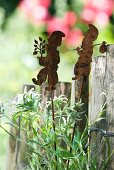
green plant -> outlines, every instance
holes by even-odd
[[[1,118],[4,114],[5,108],[3,102],[0,101],[0,121],[1,123]]]
[[[57,98],[57,97],[54,98],[55,114],[55,121],[56,125],[55,134],[53,128],[53,124],[51,116],[51,101],[48,101],[45,107],[46,108],[41,108],[41,104],[40,95],[35,92],[31,91],[20,96],[21,100],[19,100],[16,104],[16,110],[14,114],[13,113],[13,118],[14,124],[19,117],[20,117],[21,123],[20,129],[26,131],[28,135],[27,141],[27,145],[31,146],[32,152],[30,156],[28,152],[28,158],[33,158],[29,160],[32,161],[32,165],[30,162],[30,166],[32,166],[36,169],[37,165],[39,169],[54,169],[57,165],[58,169],[67,169],[67,161],[70,160],[69,169],[76,168],[81,169],[82,167],[86,167],[87,161],[87,156],[83,148],[85,143],[84,140],[86,135],[80,133],[77,128],[75,137],[74,138],[73,142],[72,144],[71,136],[74,123],[78,122],[82,119],[80,119],[80,115],[84,114],[84,113],[81,108],[82,104],[83,103],[79,102],[71,106],[68,105],[68,99],[64,96],[62,95]],[[54,140],[55,141],[57,146],[56,151],[53,147]],[[70,154],[69,150],[71,146],[72,151]],[[56,162],[54,158],[56,156],[58,161]]]
[[[100,169],[105,170],[110,161],[111,155],[114,153],[110,151],[110,141],[107,137],[108,134],[106,132],[99,129],[93,129],[87,124],[83,132],[79,132],[78,124],[81,120],[81,118],[86,113],[82,109],[83,103],[82,105],[81,101],[70,106],[68,100],[63,94],[58,97],[54,97],[53,102],[54,102],[55,116],[55,121],[56,127],[54,133],[53,127],[51,106],[51,100],[47,102],[44,108],[42,108],[41,103],[41,95],[33,90],[28,91],[30,92],[25,92],[22,94],[18,95],[18,100],[12,103],[13,109],[13,123],[11,120],[10,124],[16,128],[25,131],[27,135],[26,145],[30,148],[31,152],[24,153],[29,160],[29,164],[26,170],[53,170],[57,167],[58,170],[75,170],[73,169],[80,170],[93,170],[98,169],[97,164],[98,161],[96,156],[100,153],[96,153],[92,159],[88,158],[90,151],[89,143],[87,143],[88,137],[88,131],[101,131],[104,136],[99,147],[99,152],[106,143],[108,150],[108,158],[101,164]],[[72,136],[74,125],[76,123],[76,128],[73,140],[72,141]],[[56,151],[53,146],[54,140],[57,146]],[[20,117],[20,126],[17,125],[17,121]],[[24,142],[21,138],[20,141],[20,146]],[[98,122],[102,118],[100,117],[94,123]],[[54,160],[56,155],[58,161]],[[10,132],[9,135],[13,135]],[[14,137],[18,139],[15,135]],[[70,152],[70,147],[72,149]],[[69,160],[69,165],[67,164]],[[8,119],[7,115],[6,116]]]
[[[44,108],[41,107],[41,100],[40,95],[32,90],[23,94],[19,96],[17,101],[15,104],[15,110],[13,114],[13,122],[10,124],[17,129],[17,140],[24,142],[28,145],[31,150],[31,152],[26,153],[30,163],[30,165],[28,165],[28,169],[53,170],[71,170],[75,169],[84,170],[92,170],[97,168],[97,161],[96,157],[98,153],[90,160],[88,160],[88,151],[91,152],[86,148],[90,145],[87,144],[88,136],[88,123],[83,132],[80,132],[79,123],[81,121],[81,117],[85,116],[84,113],[86,113],[82,109],[82,104],[80,100],[82,93],[83,82],[88,79],[90,68],[91,56],[93,52],[93,42],[98,34],[98,30],[93,25],[89,25],[90,29],[86,34],[81,47],[76,49],[80,57],[78,61],[75,66],[74,70],[75,78],[72,79],[81,80],[82,78],[82,81],[78,98],[79,101],[73,105],[69,106],[67,99],[65,96],[54,97],[54,90],[56,89],[56,85],[58,81],[58,77],[57,70],[60,59],[59,52],[56,48],[61,45],[62,37],[65,37],[64,33],[60,31],[56,31],[52,33],[48,39],[48,44],[46,44],[40,36],[39,41],[35,40],[35,50],[33,54],[35,55],[39,52],[41,56],[37,57],[39,61],[39,64],[44,67],[39,71],[36,77],[32,79],[33,83],[37,85],[40,85],[47,80],[48,84],[47,91],[50,91],[51,96],[51,100],[47,102]],[[20,131],[26,132],[26,141],[23,141],[20,136]],[[99,149],[104,147],[104,141],[107,141],[109,148],[109,141],[102,138]],[[101,165],[102,170],[107,166],[109,159]],[[106,45],[104,42],[101,47],[103,52]],[[43,55],[45,48],[47,52],[47,56],[45,58]],[[87,51],[87,39],[90,44]],[[20,146],[20,142],[16,142],[18,143],[17,152],[18,150]],[[99,129],[95,129],[92,131],[96,131]],[[92,130],[90,128],[90,133]],[[15,136],[9,133],[10,135]],[[16,156],[19,154],[17,153]]]

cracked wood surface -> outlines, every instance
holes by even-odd
[[[114,132],[114,45],[108,45],[108,49],[106,54],[103,56],[101,56],[93,58],[91,76],[91,85],[90,98],[89,117],[90,124],[94,122],[98,117],[103,117],[107,119],[97,121],[94,126],[95,127],[105,130],[107,132]],[[98,152],[97,158],[98,160],[98,164],[97,166],[98,170],[105,159],[106,161],[106,159],[108,155],[108,145],[105,143],[103,144],[101,148],[100,147],[102,139],[103,139],[100,133],[92,132],[91,137],[91,149],[92,149],[91,153],[91,157],[97,153]],[[114,153],[111,158],[111,161],[107,169],[114,170]],[[114,137],[111,137],[108,139],[110,143],[111,151],[114,149]]]

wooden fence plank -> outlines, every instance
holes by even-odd
[[[79,80],[72,80],[72,84],[71,97],[71,104],[73,104],[79,101],[80,99],[81,101],[84,105],[83,106],[83,111],[86,113],[82,115],[81,119],[83,119],[78,123],[78,127],[82,133],[85,128],[87,120],[86,118],[88,117],[88,109],[89,93],[89,78],[88,78],[85,80],[83,80],[83,78]]]
[[[26,153],[29,152],[30,154],[30,150],[29,148],[25,143],[21,142],[20,142],[13,137],[11,136],[9,136],[8,146],[7,161],[7,166],[6,170],[24,170],[27,165],[29,165],[28,159],[26,157]],[[71,93],[71,83],[65,83],[59,82],[57,85],[55,92],[54,91],[55,96],[64,95],[69,99],[70,99]],[[43,83],[43,84],[40,88],[40,92],[42,95],[42,104],[43,108],[44,106],[48,100],[49,100],[51,96],[49,91],[45,91],[45,87],[47,86],[47,83]],[[26,142],[27,138],[27,136],[25,132],[21,130],[21,131],[18,132],[14,127],[11,127],[10,130],[11,134],[18,137],[25,142]],[[28,91],[32,89],[32,87],[35,91],[35,87],[34,85],[24,84],[23,87],[23,93],[25,89],[27,91]],[[21,134],[18,136],[19,132]],[[17,156],[17,161],[16,159]],[[64,143],[63,144],[64,146]]]
[[[19,138],[24,141],[23,143],[21,142],[12,136],[9,136],[8,143],[7,161],[6,170],[24,170],[27,165],[29,164],[26,155],[27,152],[30,152],[30,150],[28,146],[24,143],[25,141],[26,143],[27,137],[27,136],[26,132],[21,130],[21,131],[16,129],[15,127],[11,126],[10,129],[10,133],[15,136],[17,136],[17,138]],[[24,92],[25,88],[27,92],[33,88],[35,91],[35,87],[34,85],[24,84],[23,87],[23,92]],[[18,122],[18,127],[20,123],[20,118],[19,117],[17,124]],[[17,100],[18,100],[18,98],[14,99]]]
[[[67,82],[58,82],[56,86],[56,90],[54,92],[54,96],[58,97],[60,95],[65,95],[70,101],[71,95],[71,83]],[[41,95],[42,93],[42,107],[44,107],[46,103],[51,97],[51,96],[50,92],[45,90],[45,87],[48,85],[47,82],[44,82],[41,87],[40,90]]]
[[[92,127],[94,127],[99,128],[104,130],[105,133],[110,132],[114,133],[114,45],[110,45],[109,44],[107,53],[103,56],[98,57],[94,58],[92,63],[91,80],[91,92],[90,101],[89,116],[90,124],[94,122],[98,117],[98,116],[106,118],[96,122],[94,126],[93,124]],[[102,133],[100,133],[93,131],[95,132],[91,132],[91,141],[90,139],[91,147],[91,154],[90,154],[92,158],[98,153],[97,158],[97,163],[98,161],[97,168],[98,170],[102,164],[106,159],[108,155],[108,146],[106,143],[102,145],[101,144],[103,138]],[[108,137],[106,138],[110,141],[111,151],[114,149],[114,137]],[[108,168],[106,169],[114,170],[114,155],[113,153],[111,160],[111,162]],[[99,114],[100,112],[100,116]]]

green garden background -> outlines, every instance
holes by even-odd
[[[24,83],[32,83],[32,79],[40,69],[40,66],[38,66],[37,59],[33,55],[33,49],[34,39],[36,39],[40,36],[46,39],[51,32],[56,30],[60,30],[64,32],[66,36],[60,49],[61,62],[59,66],[58,72],[59,76],[59,81],[64,81],[71,82],[72,76],[72,71],[73,65],[76,61],[78,56],[73,49],[80,45],[84,34],[88,27],[87,25],[91,23],[95,25],[99,30],[99,36],[96,43],[100,43],[105,40],[109,45],[114,43],[114,0],[0,0],[0,101],[6,103],[13,99],[17,93],[22,93],[22,87]],[[0,129],[0,170],[5,170],[6,153],[7,149],[7,143],[8,135],[4,131]],[[94,52],[94,56],[100,55],[99,54],[96,46],[96,50]],[[4,127],[8,128],[5,124]]]

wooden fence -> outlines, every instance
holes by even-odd
[[[90,158],[94,157],[94,156],[98,151],[99,153],[97,156],[98,161],[97,168],[99,170],[99,168],[102,163],[108,156],[108,147],[106,143],[103,146],[101,150],[99,150],[99,146],[101,145],[103,137],[104,138],[108,138],[107,139],[110,143],[110,147],[112,152],[114,148],[114,45],[110,45],[109,44],[107,53],[103,56],[98,56],[100,57],[93,58],[92,65],[91,73],[90,84],[88,78],[84,83],[82,89],[81,98],[84,103],[84,108],[86,111],[86,116],[88,116],[89,122],[91,124],[90,134],[91,134],[91,138],[89,139],[91,151],[90,156]],[[56,88],[55,95],[58,96],[61,94],[63,94],[67,96],[70,101],[71,98],[72,103],[76,102],[78,97],[80,81],[74,81],[74,79],[71,86],[71,83],[58,83]],[[11,153],[12,145],[12,143],[9,143],[8,163],[7,170],[12,170],[14,169],[10,168],[14,163],[13,164],[14,159],[11,158],[11,154],[13,158],[16,150],[16,144],[13,148],[13,153]],[[42,94],[42,105],[44,105],[49,97],[50,95],[51,94],[45,92],[45,88],[46,84],[44,83],[41,87],[40,91]],[[21,165],[25,165],[24,166],[28,164],[27,159],[25,162],[25,156],[23,155],[23,159],[20,160],[20,157],[18,157],[18,162],[17,160],[18,168],[14,170],[16,170],[20,168],[22,170],[22,169]],[[112,154],[111,159],[111,161],[108,168],[110,170],[114,170],[114,154]],[[81,122],[79,126],[82,131],[83,131],[85,124],[85,117],[83,117]],[[26,148],[24,151],[20,149],[20,154],[18,155],[24,154],[26,154]],[[99,120],[94,124],[92,124],[98,117],[99,117]],[[26,85],[28,89],[32,87],[34,86],[32,86]],[[9,136],[9,140],[13,140],[15,142],[13,138]],[[89,89],[89,85],[90,87],[90,92]]]
[[[106,119],[102,119],[95,124],[94,127],[95,128],[91,135],[91,156],[93,157],[97,152],[97,150],[99,154],[97,155],[98,161],[98,168],[108,156],[108,148],[109,146],[106,144],[103,145],[101,151],[99,148],[100,145],[103,140],[103,138],[107,138],[107,140],[110,144],[110,149],[112,152],[114,149],[114,45],[110,45],[109,44],[107,53],[103,56],[98,56],[100,57],[93,58],[91,74],[91,89],[90,102],[89,109],[90,107],[89,115],[89,119],[90,123],[92,123],[99,117],[104,118]],[[114,170],[114,154],[112,154],[110,163],[108,168],[106,169],[110,170]],[[98,130],[100,129],[104,130],[102,131]]]

